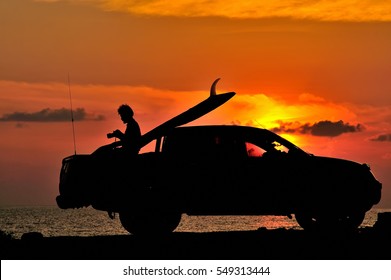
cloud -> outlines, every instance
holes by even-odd
[[[39,111],[30,113],[26,112],[16,112],[9,114],[4,114],[0,119],[0,121],[6,122],[10,122],[14,121],[19,122],[66,122],[72,120],[72,115],[71,110],[64,108],[58,109],[54,109],[46,108]],[[106,119],[103,115],[96,115],[98,116],[87,114],[84,108],[77,108],[73,113],[73,120],[76,121],[92,120],[99,121]]]
[[[355,125],[351,125],[348,123],[344,123],[342,120],[334,122],[328,120],[324,120],[312,124],[308,123],[304,124],[297,122],[285,122],[279,121],[280,126],[270,129],[274,132],[279,133],[293,133],[310,134],[315,136],[334,137],[342,135],[344,133],[348,133],[359,132],[364,129],[363,125],[359,124]]]
[[[216,0],[212,1],[184,0],[169,1],[163,0],[151,0],[147,1],[133,0],[33,0],[36,2],[44,2],[48,3],[63,2],[68,2],[80,4],[89,4],[97,6],[107,11],[117,11],[135,14],[153,16],[166,16],[199,17],[215,16],[220,17],[251,19],[263,18],[280,17],[300,19],[311,19],[323,21],[391,21],[391,3],[387,1],[353,0],[339,0],[331,1],[327,0],[309,1],[286,0],[276,1],[261,1],[257,0],[237,1]]]
[[[317,136],[332,136],[330,137],[338,136],[344,133],[357,132],[359,132],[363,130],[363,126],[361,124],[357,124],[356,126],[345,123],[341,120],[336,122],[332,122],[327,120],[325,121],[321,121],[309,127],[311,134]]]
[[[371,141],[386,142],[391,142],[391,133],[387,134],[383,134],[379,135],[376,137],[371,139]]]
[[[222,0],[208,1],[186,0],[167,1],[163,0],[140,1],[138,0],[100,0],[95,2],[107,10],[112,10],[125,11],[136,14],[163,16],[184,16],[195,17],[214,16],[234,18],[259,18],[282,17],[301,19],[312,19],[326,21],[391,21],[391,3],[386,1],[339,0],[333,1],[324,0],[314,1],[300,1],[292,0],[270,1],[246,0],[248,1],[230,1]]]

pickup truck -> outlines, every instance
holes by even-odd
[[[81,154],[69,156],[63,159],[60,173],[59,194],[56,199],[58,205],[61,209],[89,207],[110,213],[118,213],[122,225],[129,233],[142,235],[153,234],[166,234],[174,231],[180,222],[182,214],[193,215],[276,215],[292,217],[294,215],[297,222],[304,230],[356,230],[363,222],[366,212],[380,201],[382,185],[374,176],[367,164],[343,159],[322,157],[307,153],[289,141],[266,129],[247,126],[229,125],[183,126],[217,108],[233,97],[235,92],[216,94],[217,79],[212,85],[210,96],[204,101],[143,135],[142,146],[155,141],[155,151],[139,153],[136,157],[129,158],[117,152],[101,156]]]

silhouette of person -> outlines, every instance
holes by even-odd
[[[115,160],[120,159],[120,164],[122,161],[122,159],[131,159],[137,155],[141,147],[141,133],[139,125],[137,121],[133,118],[134,114],[133,110],[130,106],[126,104],[121,104],[117,110],[120,117],[124,124],[126,124],[126,129],[124,133],[118,129],[112,132],[107,134],[107,138],[117,138],[121,141],[116,141],[110,144],[102,146],[96,150],[93,154],[95,156],[101,157],[107,161],[107,155],[109,155],[109,158]],[[130,166],[121,164],[119,165],[110,165],[109,169],[110,168],[114,168],[123,171]],[[111,219],[114,219],[115,215],[115,212],[111,210],[107,210],[108,214]],[[106,171],[105,168],[102,172]],[[115,178],[112,179],[115,181]]]
[[[107,136],[109,138],[115,137],[121,140],[113,143],[113,146],[122,146],[123,149],[132,154],[138,154],[140,147],[141,133],[139,125],[133,117],[134,113],[131,107],[126,104],[124,104],[118,107],[118,113],[120,117],[124,124],[126,124],[126,129],[124,133],[117,129],[111,133],[108,133]]]
[[[107,138],[117,138],[121,141],[116,141],[110,144],[103,146],[99,148],[94,152],[95,154],[108,151],[111,151],[116,148],[121,146],[121,151],[122,151],[129,155],[137,155],[140,149],[141,131],[138,122],[134,118],[134,113],[131,107],[126,104],[122,104],[117,110],[120,117],[124,124],[126,124],[126,129],[124,133],[118,129],[112,132],[107,134]]]

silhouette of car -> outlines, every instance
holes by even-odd
[[[60,208],[78,208],[91,206],[95,209],[119,214],[120,222],[126,230],[133,234],[167,233],[175,230],[181,219],[181,214],[194,215],[282,215],[290,217],[294,216],[299,225],[306,230],[354,230],[360,226],[367,211],[381,200],[381,184],[373,175],[368,165],[342,159],[317,156],[307,153],[286,139],[266,129],[244,126],[231,125],[181,126],[213,110],[231,98],[236,93],[215,94],[216,80],[212,87],[210,97],[196,106],[143,135],[143,145],[155,141],[155,151],[140,154],[135,158],[129,158],[117,151],[104,156],[90,155],[73,155],[63,159],[59,186],[60,194],[57,198],[57,203]]]

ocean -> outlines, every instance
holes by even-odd
[[[60,209],[56,206],[41,206],[39,207],[0,207],[0,230],[10,234],[15,238],[20,238],[24,233],[31,232],[41,232],[45,237],[64,236],[88,236],[111,235],[125,235],[130,234],[122,227],[117,214],[113,220],[109,218],[107,212],[99,211],[90,207],[78,209]],[[284,228],[301,230],[301,228],[296,222],[294,217],[290,219],[284,216],[192,216],[182,215],[181,222],[175,231],[178,232],[207,232],[256,230],[262,227],[269,229]],[[391,209],[384,209],[374,208],[367,212],[361,227],[371,227],[376,221],[378,212],[390,212]]]

